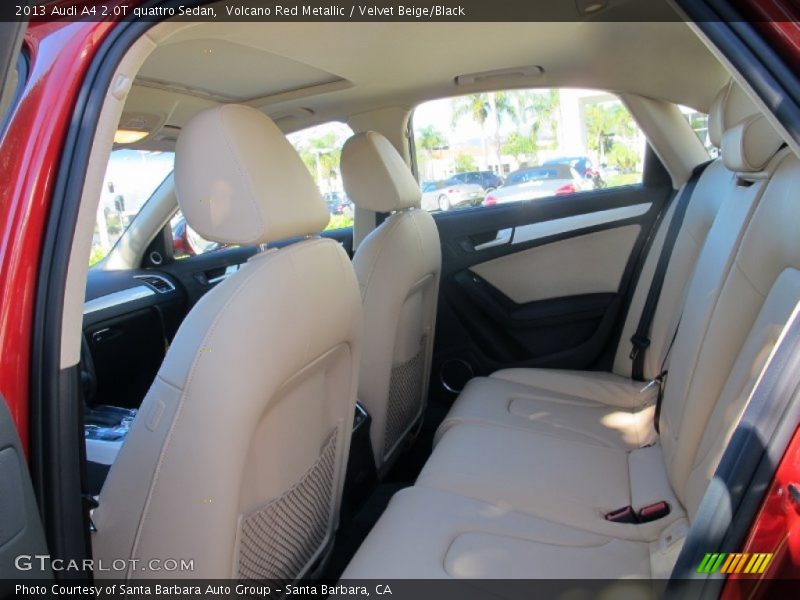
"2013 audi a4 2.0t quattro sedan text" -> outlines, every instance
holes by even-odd
[[[794,592],[800,571],[800,236],[800,83],[797,6],[785,0],[638,0],[418,3],[388,12],[359,4],[223,2],[38,2],[1,8],[0,228],[0,586],[19,597],[73,593],[145,597],[153,595],[474,597],[591,596],[758,598]]]

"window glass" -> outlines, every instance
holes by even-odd
[[[537,89],[490,92],[432,101],[422,104],[414,111],[413,125],[417,165],[423,192],[423,207],[429,210],[441,210],[528,200],[551,196],[566,196],[600,188],[641,184],[646,139],[628,111],[617,97],[605,92],[571,89]]]
[[[103,189],[98,208],[90,258],[90,265],[97,263],[105,257],[142,207],[168,175],[172,172],[174,163],[174,153],[125,149],[119,149],[111,152],[103,184]]]
[[[718,154],[718,149],[711,144],[708,132],[708,114],[697,111],[689,107],[683,106],[679,106],[682,113],[704,146],[711,157],[716,157]]]
[[[341,151],[344,144],[353,133],[350,127],[340,122],[330,122],[288,134],[287,138],[300,155],[327,203],[331,218],[326,229],[335,229],[353,226],[354,206],[345,193],[342,182],[340,168]]]
[[[223,244],[207,240],[201,236],[190,227],[183,216],[181,211],[179,210],[170,221],[170,228],[172,236],[173,254],[175,259],[179,259],[199,255],[226,247],[233,247],[229,244]]]

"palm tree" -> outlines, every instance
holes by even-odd
[[[339,170],[342,145],[334,133],[330,132],[317,138],[310,139],[299,149],[299,153],[315,180],[318,187],[323,191],[323,182],[327,182],[327,191],[331,191],[331,181]]]
[[[547,124],[557,139],[558,113],[560,105],[560,95],[558,89],[551,89],[545,92],[528,90],[513,92],[511,94],[517,126],[530,125],[531,151],[533,162],[538,162],[539,135],[544,126]]]
[[[436,154],[443,149],[447,147],[447,142],[443,135],[432,126],[427,126],[415,134],[415,139],[417,154],[421,161],[425,166],[427,171],[427,178],[434,178],[432,170],[426,168],[431,165],[428,159],[437,158]]]
[[[497,160],[498,170],[502,167],[500,131],[503,117],[515,118],[515,110],[507,92],[489,92],[469,95],[453,100],[452,124],[454,128],[463,117],[468,116],[481,127],[483,134],[482,138],[485,162],[487,167],[489,166],[489,152],[486,133],[486,123],[490,116],[495,120],[495,130],[493,136],[495,154]]]
[[[453,99],[452,104],[452,125],[454,129],[463,117],[468,116],[475,122],[479,124],[483,133],[482,139],[485,162],[488,168],[489,160],[489,155],[485,132],[485,125],[491,111],[491,108],[488,94],[484,93],[478,93]]]
[[[614,137],[618,136],[623,139],[629,139],[635,136],[635,126],[632,118],[626,109],[620,104],[616,103],[612,105],[604,104],[593,104],[586,107],[586,124],[589,147],[597,152],[602,163],[606,154],[614,145]]]
[[[502,171],[502,148],[500,136],[500,132],[503,116],[509,117],[512,121],[516,121],[516,111],[508,92],[494,92],[488,94],[488,98],[491,111],[494,116],[495,122],[494,142],[495,146],[498,168],[498,172]]]

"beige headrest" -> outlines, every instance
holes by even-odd
[[[329,220],[327,207],[302,160],[281,131],[266,115],[256,109],[239,105],[225,105],[201,111],[184,127],[177,142],[175,164],[175,186],[179,205],[189,225],[204,238],[222,243],[255,244],[318,232],[325,228]]]
[[[421,201],[421,192],[418,184],[409,168],[392,144],[382,135],[372,130],[352,136],[344,145],[341,156],[341,170],[344,188],[348,196],[358,208],[379,212],[391,212],[419,206]]]
[[[725,166],[732,171],[741,173],[762,171],[784,142],[772,126],[762,114],[749,116],[725,132],[722,138],[722,155]]]
[[[709,140],[716,147],[720,149],[724,132],[744,119],[759,112],[757,108],[745,93],[741,87],[731,79],[718,93],[709,111],[708,128]]]

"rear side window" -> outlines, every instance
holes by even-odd
[[[708,114],[685,106],[679,106],[682,113],[699,139],[702,143],[711,157],[716,157],[718,154],[718,149],[714,147],[711,143],[708,132]]]
[[[603,92],[573,89],[537,89],[489,92],[427,102],[417,107],[412,116],[417,166],[423,192],[423,207],[429,210],[446,210],[536,199],[549,196],[568,196],[601,188],[641,184],[645,145],[645,137],[626,108],[616,96]]]

